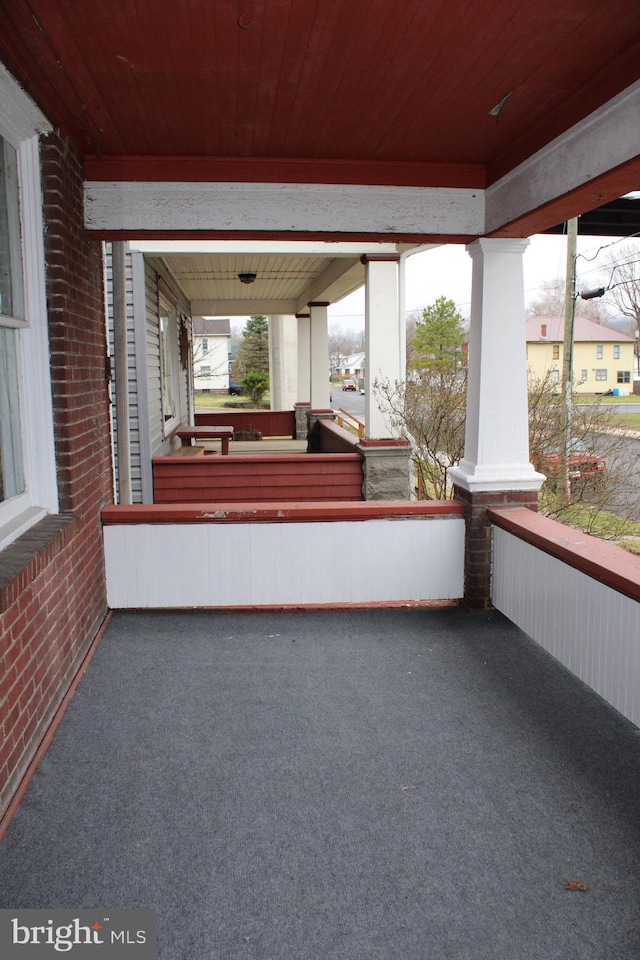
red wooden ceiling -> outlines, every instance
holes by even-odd
[[[489,183],[638,78],[640,61],[640,4],[635,0],[421,0],[109,0],[0,0],[0,59],[20,78],[47,114],[71,133],[84,156],[254,158],[346,161],[357,164],[384,161],[394,183],[393,164],[476,164]],[[497,118],[488,113],[509,92],[514,91]],[[314,165],[310,179],[323,179]]]

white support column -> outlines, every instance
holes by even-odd
[[[310,329],[310,313],[296,314],[297,326],[297,402],[309,404],[311,395],[310,382],[310,358],[311,352]]]
[[[470,243],[467,248],[472,260],[472,291],[466,425],[464,459],[448,473],[455,484],[471,492],[538,490],[544,479],[529,462],[528,433],[526,342],[524,308],[523,255],[529,240],[483,238]]]
[[[376,439],[390,439],[395,436],[383,415],[374,396],[372,384],[375,380],[388,381],[392,385],[404,377],[404,365],[401,361],[402,343],[400,319],[399,255],[364,255],[361,260],[365,265],[365,344],[366,360],[365,399],[365,421],[367,438]]]
[[[328,410],[330,406],[329,360],[328,339],[328,314],[327,309],[329,302],[309,302],[310,314],[310,396],[311,410]]]
[[[297,343],[297,322],[293,316],[278,315],[269,317],[269,357],[271,410],[289,410],[293,408],[298,398],[297,393],[298,354]]]
[[[408,257],[407,253],[400,256],[399,267],[399,285],[398,289],[399,299],[398,315],[399,331],[399,368],[400,372],[399,379],[404,381],[406,378],[406,361],[407,349],[406,326],[406,266]]]

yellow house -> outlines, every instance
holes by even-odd
[[[628,395],[633,392],[634,348],[633,338],[601,324],[576,316],[574,326],[573,371],[574,393],[601,394],[611,390],[616,391],[621,395]],[[560,317],[533,317],[526,322],[527,356],[528,369],[533,376],[542,379],[549,371],[559,384],[562,376],[564,327],[564,320]]]

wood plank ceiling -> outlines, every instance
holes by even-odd
[[[84,157],[194,157],[307,161],[308,178],[322,181],[322,163],[335,160],[351,164],[356,182],[363,182],[357,164],[378,164],[382,178],[394,183],[402,164],[444,164],[452,173],[456,165],[471,165],[488,184],[636,79],[640,60],[640,5],[634,0],[465,0],[220,0],[214,2],[135,0],[0,0],[0,58],[19,77],[43,108],[69,131]],[[509,98],[496,118],[489,113],[507,94]]]
[[[427,0],[181,0],[163,3],[152,0],[0,0],[0,58],[52,120],[70,135],[85,162],[86,179],[221,181],[368,184],[483,188],[491,184],[640,77],[640,3],[636,0]],[[252,307],[236,301],[244,259],[221,257],[172,262],[192,300],[231,312]],[[282,263],[259,261],[260,282],[241,291],[245,301],[300,303],[327,265],[284,257]],[[357,260],[330,290],[338,298],[362,281],[362,267]],[[89,175],[104,161],[109,161],[108,174]]]

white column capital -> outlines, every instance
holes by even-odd
[[[482,237],[473,241],[466,245],[465,249],[473,259],[477,257],[492,253],[499,254],[518,254],[523,255],[530,243],[529,238],[492,238]]]
[[[528,437],[526,340],[524,312],[523,254],[529,242],[527,239],[479,238],[466,247],[473,261],[465,449],[465,454],[458,466],[448,472],[455,483],[472,492],[539,489],[544,479],[529,462]]]

